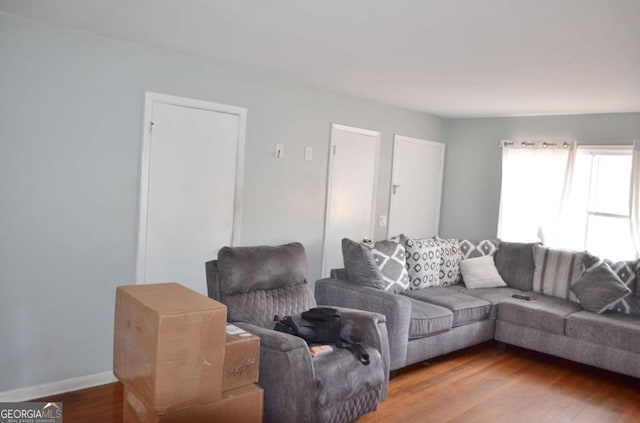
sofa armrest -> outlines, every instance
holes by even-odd
[[[264,421],[279,422],[312,422],[314,418],[312,411],[312,403],[309,399],[315,397],[315,377],[312,359],[308,346],[302,338],[243,322],[232,322],[236,325],[260,338],[260,353],[259,384],[264,390]],[[293,391],[297,395],[292,395]]]
[[[388,336],[390,356],[390,369],[394,370],[404,366],[406,359],[411,309],[411,301],[406,297],[372,288],[360,286],[332,278],[324,278],[315,283],[315,295],[318,303],[334,306],[357,309],[385,315]]]
[[[380,396],[380,402],[386,398],[389,379],[390,363],[390,358],[389,343],[385,316],[382,314],[342,307],[332,306],[340,312],[343,326],[341,334],[342,338],[351,342],[366,344],[373,347],[379,351],[382,357],[383,370],[385,377],[385,383]]]

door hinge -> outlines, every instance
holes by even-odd
[[[152,131],[155,123],[152,121],[151,121],[149,125],[149,130]]]
[[[337,155],[336,154],[336,145],[334,145],[333,148],[333,156]]]

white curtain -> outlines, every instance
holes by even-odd
[[[634,245],[636,251],[636,255],[640,255],[640,140],[635,140],[633,144],[631,177],[630,192],[630,216],[631,232]]]
[[[502,178],[498,230],[498,237],[504,241],[525,242],[541,241],[550,244],[557,244],[561,237],[561,226],[562,216],[566,214],[565,205],[570,194],[571,178],[575,161],[575,143],[502,141]]]

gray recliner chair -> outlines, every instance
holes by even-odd
[[[385,318],[382,314],[340,308],[343,324],[341,336],[349,341],[362,343],[370,358],[370,365],[364,366],[348,349],[336,348],[329,354],[312,357],[305,341],[301,338],[273,330],[274,316],[297,315],[317,305],[307,283],[307,260],[303,246],[297,242],[275,247],[224,247],[218,253],[218,259],[205,263],[209,296],[226,304],[228,321],[260,337],[261,342],[259,384],[264,390],[264,422],[284,423],[321,422],[347,422],[376,409],[379,402],[386,397],[389,374],[389,350]]]

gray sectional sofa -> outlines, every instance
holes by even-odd
[[[361,309],[386,315],[390,354],[390,369],[395,370],[437,356],[493,339],[506,343],[640,378],[640,315],[609,311],[599,314],[585,310],[569,292],[569,286],[580,278],[587,266],[584,253],[575,253],[569,257],[571,266],[581,271],[568,270],[567,299],[545,294],[545,287],[537,286],[534,293],[534,281],[550,286],[549,276],[553,276],[552,267],[558,263],[541,263],[543,250],[538,260],[534,255],[535,244],[501,243],[495,255],[496,268],[508,286],[503,287],[468,289],[463,282],[443,287],[431,287],[394,293],[352,282],[343,268],[334,270],[330,277],[316,282],[315,295],[318,303]],[[640,304],[640,291],[637,287],[637,263],[629,263],[634,275],[626,275],[624,270],[619,270],[632,291],[623,305]],[[535,298],[530,301],[514,298],[515,293]]]

